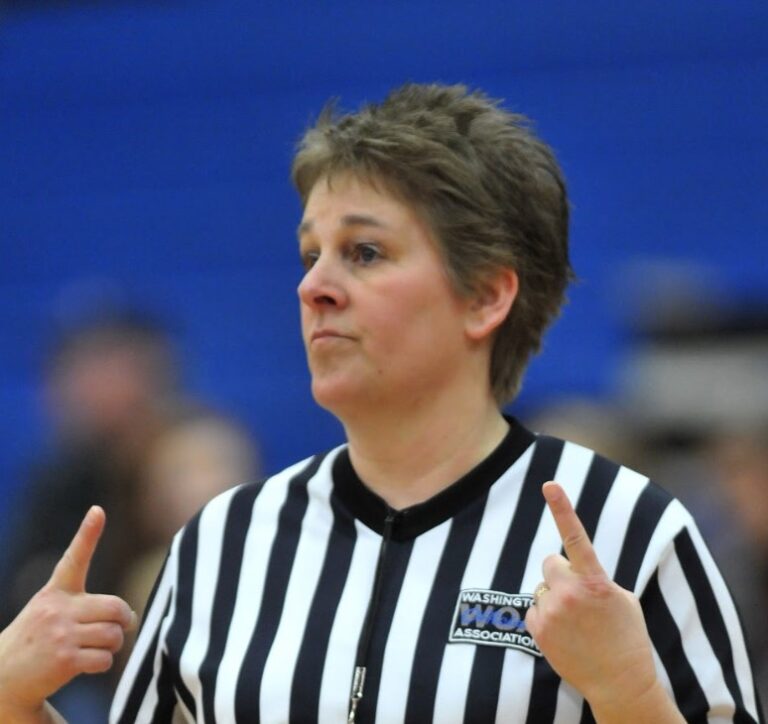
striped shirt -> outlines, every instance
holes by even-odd
[[[467,475],[425,503],[395,513],[359,480],[344,446],[302,462],[260,482],[235,488],[214,499],[176,536],[157,582],[140,633],[112,705],[111,722],[318,722],[336,724],[347,720],[355,667],[365,666],[364,692],[355,710],[356,723],[593,722],[582,695],[557,676],[526,633],[524,619],[545,556],[561,550],[561,540],[541,494],[541,483],[556,478],[574,502],[603,566],[616,582],[639,597],[653,644],[658,675],[688,721],[762,722],[741,625],[728,590],[690,515],[679,502],[644,477],[585,448],[547,436],[536,436],[512,420],[510,431],[498,448]]]

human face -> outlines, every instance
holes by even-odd
[[[321,179],[310,192],[299,229],[300,251],[306,272],[298,288],[303,336],[316,400],[343,420],[348,415],[405,408],[425,403],[454,386],[464,366],[469,344],[464,328],[470,302],[456,292],[448,278],[441,252],[427,224],[414,209],[390,195],[350,175],[340,175],[331,182]]]

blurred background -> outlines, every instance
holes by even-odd
[[[0,6],[0,551],[4,617],[34,591],[91,501],[107,505],[112,533],[92,585],[141,597],[171,530],[214,492],[341,442],[340,426],[312,403],[299,333],[295,288],[301,273],[294,233],[301,211],[287,178],[294,142],[331,96],[350,109],[406,81],[460,82],[479,87],[532,118],[564,166],[572,201],[572,257],[580,280],[511,410],[535,427],[583,441],[659,480],[693,509],[740,602],[765,677],[768,574],[768,4],[763,0],[627,0],[356,3],[117,0],[101,2],[6,0]],[[98,694],[75,697],[76,721],[99,721]],[[159,523],[150,512],[159,505],[173,513]]]

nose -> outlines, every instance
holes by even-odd
[[[316,309],[341,308],[346,306],[348,300],[347,293],[338,272],[330,261],[325,261],[321,256],[306,272],[297,288],[300,302],[308,307]]]

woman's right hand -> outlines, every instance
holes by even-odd
[[[32,598],[9,626],[0,633],[0,721],[50,721],[44,700],[80,673],[103,673],[111,667],[114,654],[122,647],[124,632],[136,626],[136,615],[125,602],[116,596],[87,593],[85,589],[89,565],[105,524],[105,513],[99,506],[93,506],[88,512],[67,550],[56,566],[50,579]]]

